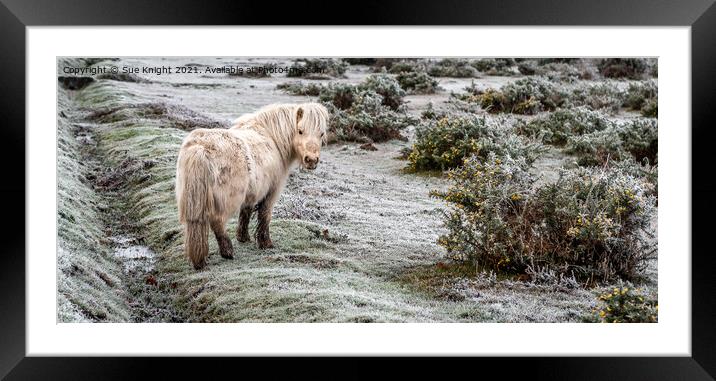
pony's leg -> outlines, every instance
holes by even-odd
[[[258,204],[258,214],[257,218],[258,222],[256,232],[257,245],[259,249],[272,248],[273,244],[270,237],[269,226],[271,218],[273,205],[275,200],[274,195],[270,195]]]
[[[215,235],[220,251],[220,255],[224,258],[228,259],[232,259],[234,253],[233,246],[227,233],[225,227],[225,219],[224,221],[217,219],[211,219],[211,227]]]
[[[239,222],[237,230],[237,240],[240,242],[250,242],[249,225],[251,215],[254,207],[249,206],[241,208]]]

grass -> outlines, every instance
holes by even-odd
[[[129,320],[130,312],[125,300],[126,295],[121,288],[122,266],[112,257],[103,229],[103,212],[106,208],[106,203],[95,191],[89,179],[94,173],[94,167],[76,138],[79,130],[62,115],[58,120],[58,213],[57,217],[58,247],[57,257],[58,261],[58,322],[100,321],[116,322]],[[65,108],[69,101],[63,91],[58,94],[59,109]]]
[[[477,272],[472,264],[461,262],[445,261],[430,265],[413,267],[396,278],[410,289],[428,296],[432,299],[449,303],[457,321],[482,322],[580,322],[591,317],[590,310],[596,298],[593,291],[582,288],[570,288],[551,284],[545,285],[523,280],[514,275],[504,276],[493,273]]]

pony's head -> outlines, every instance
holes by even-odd
[[[326,108],[322,105],[318,103],[305,103],[296,106],[296,130],[293,136],[293,150],[296,158],[302,167],[312,170],[316,168],[320,158],[320,152],[321,146],[326,140],[326,131],[328,126],[329,114]]]

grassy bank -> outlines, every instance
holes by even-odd
[[[107,204],[96,191],[92,181],[96,175],[96,162],[90,158],[93,141],[89,134],[71,120],[69,113],[71,102],[65,90],[58,93],[58,108],[62,111],[58,117],[58,185],[58,244],[57,261],[58,292],[57,297],[59,322],[103,321],[116,322],[129,320],[130,312],[122,286],[121,264],[112,256],[104,229],[103,213],[107,210]]]

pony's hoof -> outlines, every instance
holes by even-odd
[[[221,257],[222,257],[226,259],[232,259],[233,257],[234,249],[233,251],[233,246],[229,238],[227,237],[223,237],[225,238],[220,239],[218,243],[219,243],[219,250]]]
[[[271,240],[266,240],[268,241],[258,241],[257,244],[259,249],[269,249],[274,247],[274,246]]]
[[[251,240],[249,236],[245,236],[245,237],[238,236],[237,239],[238,242],[243,243],[250,242]]]
[[[206,267],[207,263],[205,260],[201,260],[203,261],[193,262],[192,263],[195,270],[200,270]]]

